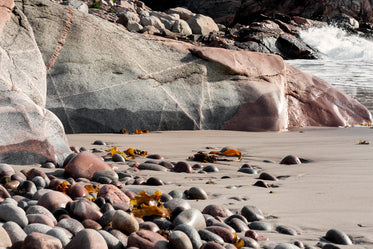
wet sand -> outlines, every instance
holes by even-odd
[[[161,154],[165,160],[173,162],[184,161],[199,151],[219,150],[226,146],[240,150],[243,154],[241,161],[228,162],[222,161],[215,164],[221,171],[214,173],[186,173],[143,171],[132,173],[147,178],[154,176],[159,178],[168,184],[161,186],[143,186],[127,185],[129,189],[143,188],[148,189],[158,189],[167,193],[174,189],[183,191],[195,186],[203,188],[208,194],[209,200],[190,201],[192,206],[201,210],[209,204],[224,205],[234,212],[239,212],[244,205],[254,205],[261,209],[266,217],[265,221],[277,225],[285,225],[296,228],[302,234],[295,236],[284,235],[276,232],[259,232],[269,238],[269,242],[292,242],[298,239],[309,245],[315,245],[329,229],[338,228],[353,238],[354,246],[341,246],[341,248],[373,248],[373,145],[359,145],[359,140],[373,141],[373,130],[368,127],[359,127],[355,128],[304,128],[286,132],[265,132],[261,133],[229,131],[180,131],[152,132],[148,134],[136,135],[108,134],[81,134],[67,135],[71,146],[106,149],[112,146],[117,146],[119,150],[125,150],[130,147],[148,151],[148,154]],[[257,167],[260,172],[264,171],[277,176],[283,176],[280,181],[267,183],[277,185],[271,188],[253,186],[259,176],[236,172],[245,163]],[[290,154],[312,161],[299,165],[279,165],[282,158]],[[96,140],[103,140],[108,146],[91,145]],[[129,165],[115,163],[121,171],[128,169]],[[147,158],[138,158],[138,162],[145,162]],[[241,197],[241,202],[230,198],[232,197]],[[222,179],[222,176],[231,176],[227,179]],[[189,161],[192,165],[197,162]]]

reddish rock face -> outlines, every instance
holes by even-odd
[[[289,126],[293,126],[297,127],[302,126],[341,126],[358,124],[367,122],[371,120],[371,114],[365,107],[356,100],[346,94],[342,91],[332,86],[325,81],[317,77],[311,75],[289,65],[286,66],[288,88],[287,92],[288,98],[288,104]]]
[[[91,180],[93,176],[93,175],[96,171],[105,170],[113,170],[110,166],[99,157],[92,153],[87,151],[84,151],[79,154],[70,161],[65,167],[65,172],[69,173],[74,179],[80,178],[80,177],[89,179]]]

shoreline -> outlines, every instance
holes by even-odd
[[[165,161],[177,162],[183,161],[199,151],[219,150],[227,146],[239,150],[244,154],[240,162],[220,162],[215,165],[219,168],[219,172],[203,174],[147,171],[134,172],[133,175],[148,178],[153,175],[167,183],[163,186],[139,186],[125,185],[130,188],[160,189],[164,194],[174,189],[184,191],[193,186],[203,188],[208,194],[209,200],[190,200],[191,206],[201,210],[209,204],[218,204],[229,208],[233,213],[238,212],[245,205],[254,205],[261,209],[266,217],[265,221],[275,225],[287,225],[301,232],[297,237],[280,234],[275,231],[261,232],[272,242],[287,242],[300,240],[310,245],[315,245],[327,230],[334,228],[340,229],[349,235],[357,245],[351,246],[344,246],[340,248],[367,248],[373,245],[373,211],[371,207],[373,196],[371,195],[373,170],[371,164],[373,160],[372,145],[358,145],[360,140],[373,141],[373,130],[368,127],[344,128],[300,128],[284,132],[249,132],[227,131],[166,131],[137,135],[109,134],[79,134],[67,135],[70,146],[106,149],[115,145],[122,151],[130,147],[148,151],[148,154],[161,154]],[[254,166],[259,170],[284,178],[273,183],[278,186],[269,189],[253,186],[259,175],[249,175],[236,171],[245,163]],[[278,161],[290,154],[312,161],[299,165],[280,165]],[[108,146],[91,145],[96,140],[103,140]],[[129,169],[127,165],[114,163],[122,170]],[[138,158],[138,162],[145,162],[147,158]],[[240,197],[242,201],[230,199],[232,197]],[[232,178],[221,179],[221,176],[228,176]],[[267,163],[262,160],[268,160],[274,163]],[[192,165],[198,162],[188,161]],[[205,184],[210,181],[216,184]]]

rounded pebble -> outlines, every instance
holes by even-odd
[[[344,245],[352,245],[352,241],[351,240],[343,231],[336,229],[331,229],[329,230],[328,230],[325,236],[325,239],[333,243]]]
[[[215,241],[222,244],[224,243],[224,240],[218,235],[212,232],[205,229],[200,229],[199,231],[198,229],[199,236],[200,234],[201,239],[209,242],[210,241]]]
[[[13,204],[8,203],[6,204],[1,204],[0,207],[0,220],[7,222],[8,221],[12,221],[16,223],[21,227],[23,228],[24,227],[28,224],[28,220],[25,211],[21,208]]]
[[[258,230],[271,231],[272,229],[272,225],[268,223],[260,221],[254,221],[249,224],[249,228],[254,230]]]
[[[114,213],[112,223],[112,228],[120,230],[127,234],[130,234],[139,230],[139,224],[137,220],[134,217],[127,213],[122,210],[118,210]]]
[[[186,162],[181,161],[177,163],[176,164],[173,169],[175,173],[176,172],[180,172],[191,173],[193,172],[193,170],[190,164]]]
[[[65,208],[67,203],[72,201],[72,199],[64,193],[56,191],[48,191],[48,192],[41,196],[38,201],[38,205],[40,205],[46,208],[51,211],[53,211],[57,209],[58,208]]]
[[[182,224],[186,224],[190,225],[196,229],[197,231],[206,227],[206,223],[203,215],[199,210],[195,209],[188,209],[183,211],[174,219],[174,221],[173,222],[175,226]]]
[[[163,181],[160,179],[156,177],[151,177],[146,181],[146,185],[155,186],[160,186],[164,185]]]
[[[213,165],[208,165],[206,166],[202,169],[203,171],[211,173],[212,172],[219,172],[219,170],[217,166]]]
[[[193,246],[190,239],[189,238],[184,232],[177,230],[176,231],[172,231],[169,239],[169,243],[171,247],[171,248],[184,249],[193,249]]]
[[[60,228],[56,227],[57,228],[53,228],[47,232],[47,234],[59,239],[64,247],[70,242],[70,240],[68,236],[64,230]]]
[[[259,179],[271,181],[276,181],[278,180],[277,177],[273,176],[273,175],[266,172],[262,172],[259,176]]]
[[[117,153],[112,155],[112,160],[115,162],[125,162],[125,158],[120,154]]]
[[[195,228],[187,224],[180,224],[174,228],[174,230],[178,230],[183,232],[187,235],[191,242],[193,247],[193,249],[198,249],[202,246],[202,242],[201,238],[199,234]]]
[[[263,220],[264,218],[263,212],[258,208],[254,206],[250,205],[245,205],[241,210],[241,215],[243,215],[246,219],[249,222]]]
[[[292,165],[297,164],[301,164],[301,163],[300,159],[296,156],[293,155],[289,155],[285,157],[280,161],[280,164]]]
[[[36,223],[32,223],[34,224],[29,224],[24,227],[23,229],[25,233],[29,235],[30,234],[34,232],[42,233],[45,234],[50,230],[53,228],[49,226],[44,224]]]
[[[194,200],[204,200],[208,199],[208,195],[207,194],[202,188],[198,187],[191,187],[188,191],[188,198]]]
[[[204,214],[208,214],[214,217],[227,217],[232,215],[232,212],[227,208],[223,206],[212,204],[205,207],[202,212]]]
[[[138,167],[138,169],[143,170],[161,171],[165,172],[169,170],[165,167],[158,164],[150,163],[141,163]]]
[[[62,244],[60,240],[54,237],[49,235],[36,232],[33,232],[26,237],[23,243],[23,248],[32,249],[41,249],[50,248],[57,249],[61,249],[63,248]]]
[[[71,233],[75,235],[77,234],[84,229],[84,227],[78,220],[71,218],[62,218],[57,224],[57,226],[64,228],[71,232]]]
[[[124,248],[123,244],[114,236],[108,232],[104,230],[100,230],[98,231],[104,239],[108,247],[108,248],[113,249],[120,249]]]
[[[100,233],[92,229],[85,229],[83,230],[82,230],[68,243],[64,249],[80,249],[84,248],[95,249],[108,249],[108,247],[105,240],[101,235]]]
[[[274,249],[298,249],[300,248],[296,246],[293,244],[285,243],[281,243],[277,245],[276,245]]]

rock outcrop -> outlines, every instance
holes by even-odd
[[[260,15],[273,16],[280,13],[289,15],[290,16],[300,16],[312,19],[326,21],[340,14],[346,14],[362,22],[372,21],[373,16],[371,2],[368,0],[355,0],[351,1],[341,0],[326,1],[308,0],[304,1],[290,0],[281,1],[265,0],[247,0],[243,1],[233,0],[227,1],[209,0],[205,1],[193,0],[179,0],[173,1],[174,5],[169,6],[184,6],[194,12],[210,16],[217,22],[231,25],[236,23],[249,24],[257,19]]]
[[[13,9],[13,1],[1,1],[5,5],[0,6],[0,32],[0,63],[1,67],[0,74],[0,162],[19,164],[43,163],[49,161],[56,163],[62,163],[65,155],[70,151],[68,147],[62,124],[54,114],[44,108],[46,100],[46,76],[45,67],[39,50],[35,41],[32,29],[23,13],[17,8]]]
[[[60,53],[54,57],[55,61],[47,75],[48,83],[47,107],[60,117],[68,133],[95,132],[117,132],[122,128],[129,130],[139,129],[160,130],[189,129],[222,129],[262,131],[267,130],[281,130],[293,125],[297,124],[296,117],[314,121],[305,123],[315,125],[326,125],[355,124],[370,121],[370,113],[361,105],[322,80],[316,82],[303,72],[290,70],[280,56],[244,51],[234,51],[218,48],[203,48],[180,42],[164,39],[163,44],[153,40],[162,40],[158,37],[146,38],[142,35],[128,32],[122,28],[98,18],[45,0],[26,0],[17,2],[18,6],[23,9],[34,30],[36,40],[47,65],[53,55],[57,44],[61,46]],[[319,94],[319,89],[333,89],[332,94],[316,102],[312,99]],[[296,92],[298,87],[308,88],[311,93]],[[332,113],[327,123],[322,113]],[[295,110],[290,105],[298,103],[302,108]],[[352,115],[349,110],[356,110],[357,115]],[[288,101],[288,93],[292,93],[292,99]],[[317,90],[313,90],[314,83],[319,86]],[[287,74],[295,72],[296,76]],[[319,105],[323,100],[325,105]]]

